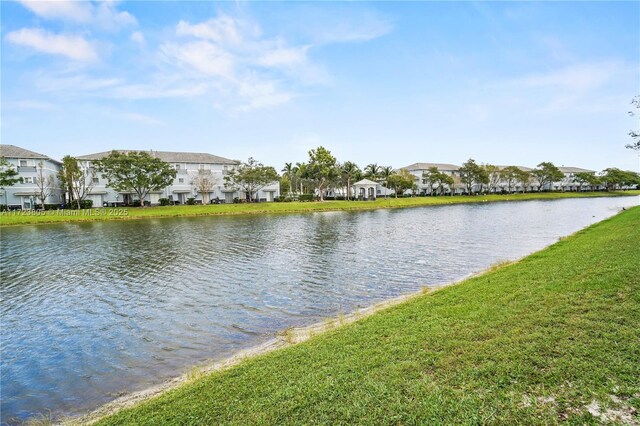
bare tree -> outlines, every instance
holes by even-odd
[[[62,159],[62,166],[57,176],[61,182],[63,187],[68,191],[71,200],[76,200],[77,208],[81,210],[82,203],[89,194],[95,185],[96,172],[94,168],[88,167],[82,167],[75,158],[67,155]]]
[[[36,191],[35,195],[41,202],[41,206],[44,211],[45,208],[46,199],[51,195],[53,191],[57,186],[56,178],[52,175],[45,176],[44,162],[41,160],[38,165],[37,170],[37,175],[34,181],[36,187]]]
[[[203,204],[208,204],[210,201],[210,194],[213,190],[217,182],[217,180],[211,170],[207,169],[201,169],[196,173],[192,174],[191,178],[191,184],[201,195]]]

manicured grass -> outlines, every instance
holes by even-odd
[[[109,209],[102,208],[79,211],[12,212],[0,212],[0,226],[46,223],[142,219],[146,218],[229,215],[293,213],[321,211],[344,211],[369,210],[383,208],[399,208],[432,205],[524,200],[570,198],[640,195],[640,189],[631,191],[570,193],[533,193],[506,195],[415,197],[407,198],[380,198],[375,201],[335,201],[313,202],[269,203],[227,204],[217,205],[172,206],[143,208],[119,208]]]
[[[516,263],[410,301],[297,345],[248,360],[230,370],[214,373],[133,408],[102,420],[99,425],[158,424],[291,424],[554,424],[565,420],[572,424],[595,424],[608,419],[615,423],[639,422],[640,401],[640,206],[579,232]]]

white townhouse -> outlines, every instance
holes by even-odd
[[[441,163],[421,163],[419,162],[400,168],[408,171],[415,176],[416,183],[418,187],[418,193],[424,193],[431,194],[431,188],[429,188],[428,182],[423,178],[423,174],[433,167],[436,167],[438,171],[453,177],[454,181],[453,189],[446,185],[443,188],[443,193],[451,194],[452,190],[454,194],[459,194],[463,193],[465,189],[460,180],[459,166],[451,164]]]
[[[194,198],[198,203],[209,202],[233,203],[235,198],[245,198],[246,194],[236,188],[231,188],[226,185],[224,178],[228,172],[237,167],[239,162],[207,153],[152,151],[146,151],[151,155],[168,163],[177,170],[176,177],[171,185],[161,190],[152,192],[145,200],[152,205],[158,205],[161,198],[168,198],[172,203],[185,204],[189,198]],[[94,178],[94,185],[87,198],[93,200],[93,206],[106,206],[127,205],[133,203],[136,194],[128,192],[119,192],[107,186],[107,180],[97,172]],[[275,197],[279,196],[279,182],[274,182],[258,191],[257,198],[261,201],[273,201]],[[100,160],[109,155],[111,151],[76,157],[82,167],[90,169],[94,161]],[[195,181],[199,174],[205,172],[212,181],[211,190],[205,194],[199,192],[198,186]],[[126,153],[134,150],[119,150],[117,152]]]
[[[2,144],[0,148],[0,156],[4,157],[13,169],[17,170],[20,181],[11,186],[0,188],[0,203],[9,209],[26,210],[36,208],[42,202],[39,198],[41,182],[47,182],[47,190],[48,194],[44,204],[59,204],[63,202],[58,176],[61,165],[59,161],[52,159],[45,155],[15,146]]]
[[[592,170],[575,167],[568,167],[562,166],[557,168],[565,175],[562,181],[553,183],[553,190],[572,191],[581,191],[603,189],[603,186],[597,186],[593,188],[587,184],[583,184],[581,188],[579,182],[576,182],[575,177],[576,173],[588,173],[594,175],[596,172]]]
[[[512,193],[525,192],[530,192],[538,188],[538,183],[536,179],[531,175],[529,184],[523,187],[523,183],[519,181],[512,182],[511,191]],[[499,178],[497,185],[496,192],[500,192],[507,193],[509,190],[509,186],[507,181],[501,178]],[[534,170],[528,167],[522,166],[513,166],[521,171],[530,173]],[[511,166],[497,165],[498,173],[500,173],[506,168]]]

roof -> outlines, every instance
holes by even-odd
[[[43,159],[52,161],[56,163],[60,163],[59,161],[51,159],[51,158],[43,154],[37,153],[14,145],[10,145],[0,144],[0,155],[6,158],[29,159]]]
[[[505,169],[507,167],[515,167],[520,170],[529,172],[533,170],[533,169],[528,167],[522,166],[513,166],[497,165],[498,169],[501,170]]]
[[[380,183],[372,181],[368,179],[363,179],[353,184],[353,186],[360,185],[377,185]]]
[[[452,164],[440,163],[415,163],[408,166],[402,168],[410,171],[415,170],[427,170],[432,167],[436,167],[440,171],[450,171],[457,170],[461,167]]]
[[[564,173],[595,173],[595,171],[576,167],[567,167],[561,166],[563,167],[558,167],[559,170]]]
[[[235,165],[239,162],[207,153],[182,152],[150,151],[143,151],[166,162],[175,163],[215,164],[231,164]],[[107,151],[75,157],[79,160],[99,160],[109,155],[113,151]],[[123,153],[136,152],[140,150],[114,150]]]

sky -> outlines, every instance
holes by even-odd
[[[1,1],[1,143],[12,144],[57,158],[117,149],[205,152],[241,161],[251,157],[280,171],[285,162],[306,162],[309,150],[323,145],[341,161],[353,161],[363,167],[371,163],[401,167],[417,162],[461,163],[472,157],[479,163],[534,166],[543,161],[598,170],[610,167],[638,170],[638,153],[623,147],[632,141],[627,133],[638,126],[639,118],[630,116],[632,98],[640,93],[640,2],[317,2],[23,1]]]

